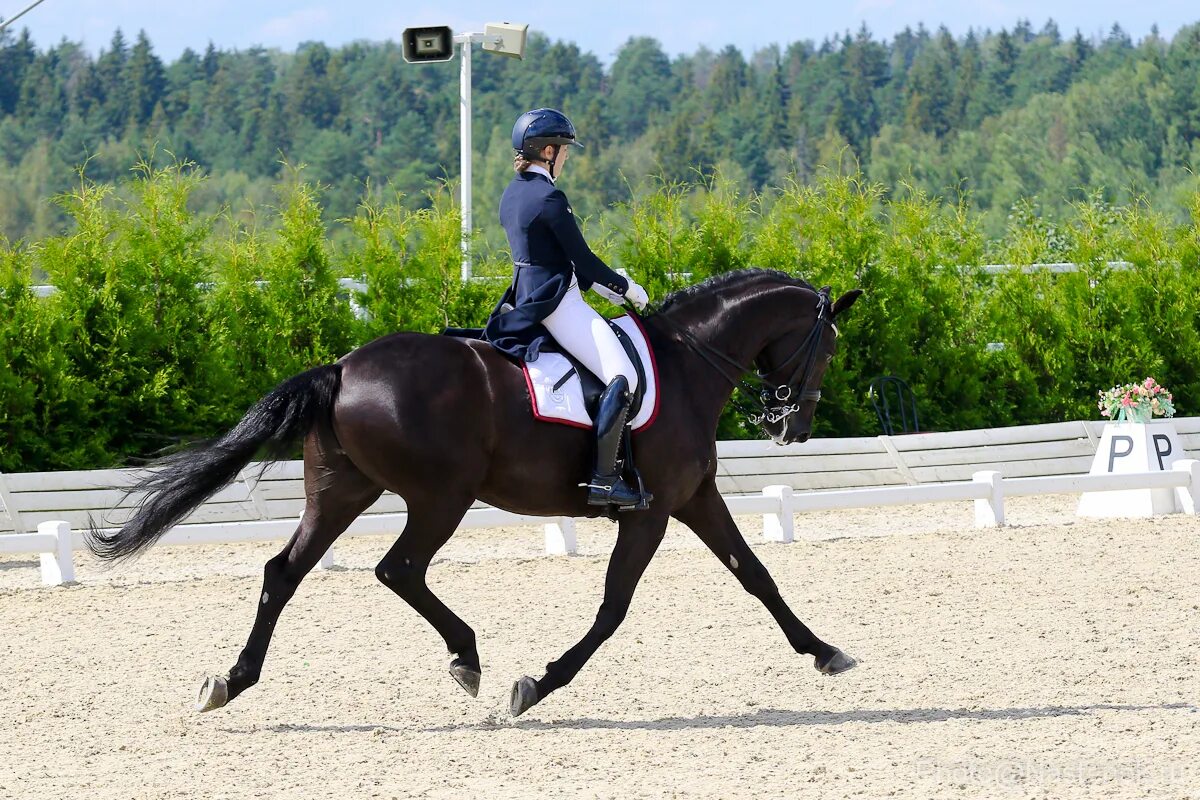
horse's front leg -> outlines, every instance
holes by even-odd
[[[603,602],[590,629],[582,639],[558,659],[547,665],[545,674],[539,681],[525,676],[514,684],[510,698],[510,710],[513,716],[518,716],[552,692],[568,684],[596,651],[617,629],[626,616],[637,584],[662,540],[666,526],[667,518],[652,511],[626,512],[620,522],[618,536],[607,570]]]
[[[792,647],[799,653],[814,655],[816,668],[823,673],[832,675],[850,670],[857,662],[837,648],[819,639],[790,609],[782,598],[777,586],[765,567],[754,554],[737,527],[713,480],[709,478],[687,504],[673,515],[694,531],[698,536],[737,578],[745,590],[763,603],[780,626]]]

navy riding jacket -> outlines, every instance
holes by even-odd
[[[506,232],[514,262],[514,277],[511,285],[491,315],[485,329],[485,338],[501,351],[525,361],[535,361],[549,334],[540,323],[555,310],[575,278],[582,292],[597,282],[622,296],[628,289],[628,280],[612,270],[591,251],[583,237],[564,193],[556,188],[549,178],[539,172],[527,171],[516,175],[504,192],[500,205],[500,220]],[[513,306],[512,310],[503,310],[505,304]]]

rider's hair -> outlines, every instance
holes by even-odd
[[[543,164],[549,167],[549,163],[544,159],[539,157],[535,158],[531,157],[534,153],[540,154],[546,145],[544,143],[540,148],[537,145],[538,140],[531,140],[528,147],[523,151],[515,151],[513,165],[516,172],[521,173],[525,171],[533,164]]]

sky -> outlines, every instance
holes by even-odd
[[[1051,17],[1066,36],[1079,29],[1086,35],[1101,35],[1118,22],[1135,40],[1149,33],[1155,23],[1166,38],[1185,25],[1200,21],[1200,3],[1175,0],[967,0],[844,0],[838,3],[777,0],[738,3],[727,0],[598,0],[495,2],[484,0],[449,1],[305,0],[45,0],[15,24],[29,29],[39,47],[49,47],[64,38],[82,42],[93,52],[105,46],[118,26],[130,41],[144,28],[160,57],[173,61],[186,47],[201,51],[210,41],[223,50],[258,45],[290,51],[303,41],[319,40],[335,46],[358,39],[397,39],[405,27],[444,23],[458,32],[481,32],[486,21],[523,22],[552,39],[573,42],[609,65],[622,43],[632,36],[653,36],[671,56],[694,52],[702,45],[718,50],[731,43],[748,56],[764,46],[808,39],[816,41],[866,25],[877,39],[889,38],[906,27],[923,23],[932,30],[943,24],[959,37],[971,29],[1011,27],[1020,19],[1029,19],[1036,31]],[[34,0],[0,0],[0,17],[12,18]]]

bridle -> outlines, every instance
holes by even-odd
[[[681,339],[736,388],[741,388],[750,395],[758,390],[761,412],[748,415],[750,422],[757,425],[778,423],[800,410],[799,402],[820,402],[821,390],[805,389],[816,362],[819,341],[825,325],[832,325],[832,306],[828,287],[818,290],[817,317],[808,334],[792,354],[779,365],[765,373],[759,372],[748,378],[742,378],[748,369],[727,355],[698,340],[689,332],[667,317],[660,317],[680,335]],[[798,362],[786,380],[775,385],[768,380],[770,374],[783,371],[794,362]],[[733,367],[736,371],[733,378],[717,360]]]
[[[758,376],[765,388],[761,391],[760,398],[764,412],[750,417],[752,423],[761,425],[764,420],[773,424],[784,420],[791,414],[800,411],[799,401],[820,402],[821,390],[806,389],[816,362],[819,341],[825,325],[832,325],[832,307],[828,288],[818,290],[817,318],[805,339],[789,357],[773,371],[783,371],[803,354],[807,355],[795,367],[786,381],[772,388],[762,373]],[[798,393],[792,386],[799,388]],[[789,403],[794,398],[797,402]],[[800,380],[795,380],[799,374]]]

